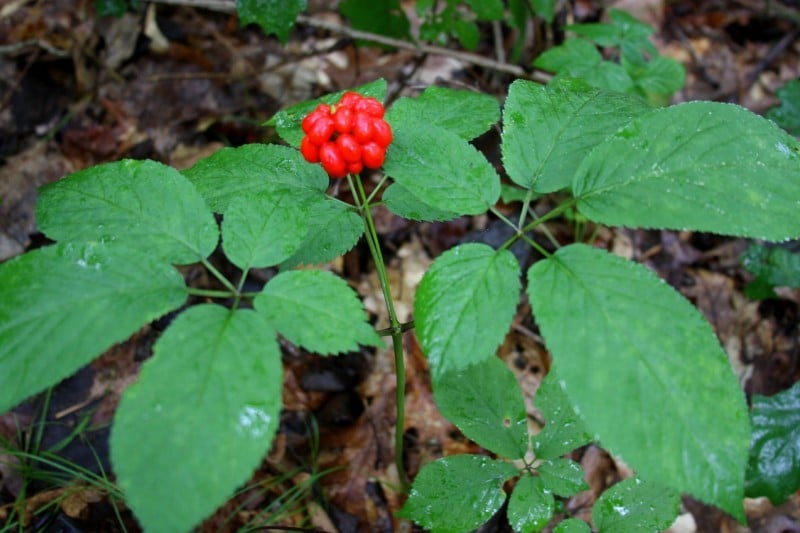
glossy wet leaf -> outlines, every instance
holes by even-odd
[[[509,329],[520,296],[519,265],[512,253],[506,250],[496,251],[484,244],[471,243],[457,246],[438,257],[423,277],[417,290],[415,301],[415,321],[417,334],[430,365],[434,381],[447,371],[460,369],[493,356]]]
[[[600,532],[626,533],[657,532],[668,528],[676,519],[680,511],[681,500],[679,494],[673,490],[643,481],[637,478],[629,478],[614,485],[602,494],[593,507],[592,520]]]
[[[298,14],[305,10],[307,6],[306,0],[236,0],[236,7],[242,27],[255,22],[268,35],[273,34],[277,36],[281,43],[285,44]]]
[[[271,279],[255,299],[255,307],[276,331],[294,343],[312,352],[323,354],[333,354],[357,350],[359,345],[382,346],[382,340],[369,323],[361,300],[344,280],[329,272],[316,270],[297,270],[283,272]]]
[[[550,192],[569,187],[580,162],[595,146],[633,118],[651,109],[640,98],[588,87],[569,82],[546,87],[528,81],[518,80],[511,85],[503,113],[502,153],[504,165],[511,179],[525,188],[532,188],[538,192]]]
[[[534,400],[535,407],[541,411],[546,421],[544,428],[532,439],[533,450],[538,459],[554,459],[590,442],[591,438],[582,419],[574,410],[569,399],[559,383],[555,372],[552,368],[537,390]]]
[[[388,210],[406,219],[421,221],[443,221],[452,220],[461,216],[457,213],[444,210],[428,204],[422,199],[418,197],[402,186],[397,183],[392,183],[385,191],[381,197]]]
[[[232,201],[222,223],[223,250],[232,263],[245,271],[252,267],[261,268],[278,264],[289,258],[298,250],[308,231],[309,210],[314,204],[312,195],[289,189],[276,189],[252,195],[238,197]]]
[[[117,241],[177,264],[193,263],[205,258],[215,249],[219,238],[219,231],[212,214],[198,191],[175,169],[153,161],[124,160],[87,168],[41,188],[36,208],[37,225],[49,238],[59,241],[83,242],[88,241]]]
[[[580,465],[574,461],[567,459],[557,458],[548,460],[536,467],[544,487],[558,496],[567,497],[571,497],[581,491],[590,489],[584,478],[585,474]]]
[[[188,531],[222,505],[238,487],[245,483],[268,451],[278,426],[281,403],[282,370],[279,349],[273,331],[260,315],[251,310],[232,311],[214,304],[205,304],[189,308],[174,321],[155,344],[153,358],[144,363],[138,382],[127,389],[117,410],[111,436],[111,456],[118,483],[125,494],[125,500],[145,530],[156,532]]]
[[[286,146],[258,144],[249,144],[236,148],[222,148],[210,156],[199,161],[192,167],[182,172],[196,187],[214,212],[226,213],[231,202],[237,198],[286,189],[297,189],[302,192],[315,191],[324,192],[330,180],[320,165],[312,165],[305,161],[299,151]]]
[[[466,140],[471,140],[485,132],[498,121],[500,114],[499,104],[496,98],[486,94],[472,91],[451,89],[431,85],[417,98],[403,97],[396,101],[386,113],[386,119],[396,131],[405,130],[412,132],[430,126],[438,126],[453,133]]]
[[[183,304],[187,294],[183,278],[173,267],[156,258],[120,246],[100,243],[79,244],[61,243],[32,251],[0,264],[0,369],[0,412],[4,412],[29,396],[67,377],[115,344],[126,339],[144,325]]]
[[[298,148],[305,134],[301,128],[302,120],[321,103],[332,105],[339,101],[345,90],[325,95],[317,99],[307,101],[291,106],[276,113],[265,125],[274,126],[279,136],[291,146]],[[382,102],[386,99],[387,83],[385,79],[381,78],[368,83],[348,90],[367,96],[373,97]],[[319,165],[314,165],[319,168]]]
[[[484,448],[505,458],[518,459],[524,456],[528,447],[527,413],[521,391],[515,376],[502,361],[495,357],[490,357],[465,368],[446,372],[436,383],[434,389],[435,402],[442,415],[458,427],[464,435]]]
[[[573,518],[561,521],[553,530],[553,533],[590,533],[591,530],[587,523],[581,520]]]
[[[505,501],[506,495],[502,488],[505,481],[518,474],[517,469],[509,463],[476,455],[457,455],[432,461],[422,468],[414,481],[408,499],[398,515],[411,519],[419,525],[434,533],[459,533],[470,531],[483,524],[497,512]]]
[[[528,275],[528,292],[537,323],[554,359],[558,374],[568,398],[601,444],[646,478],[716,505],[741,520],[743,516],[744,469],[751,435],[746,404],[740,385],[710,325],[694,306],[645,267],[580,243],[560,248],[552,257],[534,264]]]
[[[493,167],[476,148],[454,133],[437,126],[427,126],[423,128],[407,129],[398,129],[387,152],[384,171],[412,194],[425,199],[426,203],[442,210],[472,215],[485,213],[499,199],[500,185],[499,177]]]
[[[545,487],[541,479],[525,473],[517,482],[510,498],[507,512],[509,523],[514,531],[520,533],[537,532],[543,529],[552,518],[555,510],[555,501],[552,492]]]
[[[573,187],[579,209],[587,218],[604,224],[648,228],[686,229],[774,240],[781,240],[800,236],[800,143],[769,121],[735,105],[710,102],[691,102],[652,111],[634,120],[623,129],[596,147],[582,163],[575,176]]]
[[[327,262],[345,253],[353,247],[364,232],[364,224],[358,213],[348,204],[320,193],[317,197],[311,199],[307,218],[308,230],[295,252],[281,264],[282,268],[292,268],[300,264],[313,265]]]
[[[782,503],[800,487],[800,381],[789,389],[769,397],[754,394],[751,415],[753,430],[753,436],[746,479],[746,492],[749,497],[767,496],[773,504],[778,505]]]

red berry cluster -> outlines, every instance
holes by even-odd
[[[305,159],[312,163],[320,163],[331,178],[341,178],[348,174],[358,174],[365,168],[377,169],[384,163],[386,149],[392,140],[392,131],[390,125],[383,119],[384,113],[383,104],[373,97],[366,97],[354,92],[346,92],[335,106],[321,104],[304,118],[301,125],[305,135],[301,143],[300,150]]]

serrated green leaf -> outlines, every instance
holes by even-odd
[[[410,23],[398,0],[392,0],[377,2],[370,0],[345,0],[340,5],[339,9],[342,15],[348,18],[353,28],[407,40],[410,40]]]
[[[518,459],[524,456],[528,448],[527,412],[519,385],[514,375],[502,361],[495,357],[490,357],[465,368],[446,372],[436,383],[434,389],[435,402],[443,416],[456,425],[467,437],[486,449],[505,458]]]
[[[114,244],[94,243],[83,244],[62,243],[34,250],[0,264],[0,369],[0,412],[4,412],[29,396],[67,377],[117,342],[123,341],[145,324],[182,305],[187,295],[184,280],[176,270],[159,259]]]
[[[287,189],[260,192],[255,195],[238,197],[231,202],[222,224],[223,250],[232,263],[245,271],[251,268],[261,268],[278,264],[292,256],[299,248],[308,231],[309,210],[314,204],[312,195],[295,190]]]
[[[800,287],[800,254],[793,253],[784,248],[778,247],[769,248],[752,243],[742,257],[743,266],[760,279],[772,286],[779,286]]]
[[[517,482],[510,498],[507,512],[509,523],[514,531],[518,533],[538,532],[543,529],[552,518],[555,510],[555,502],[552,492],[544,486],[541,479],[525,473]]]
[[[345,91],[340,91],[322,96],[317,99],[296,104],[280,111],[264,125],[274,126],[279,136],[291,146],[298,148],[305,134],[301,128],[302,119],[321,103],[332,104],[338,102]],[[386,99],[387,81],[382,78],[349,90],[367,96],[373,97],[382,102]]]
[[[587,523],[581,520],[573,518],[571,518],[561,522],[554,528],[553,533],[590,533],[591,530]]]
[[[404,129],[413,132],[432,126],[438,126],[451,132],[466,140],[472,140],[485,132],[498,121],[500,114],[499,105],[496,98],[487,94],[469,91],[430,86],[417,98],[403,97],[396,101],[386,113],[386,119],[396,131]]]
[[[533,63],[534,67],[551,72],[560,72],[567,69],[572,71],[581,70],[592,68],[603,60],[602,56],[595,46],[590,42],[584,39],[576,38],[578,39],[569,39],[562,44],[548,49],[537,57]]]
[[[697,309],[645,267],[580,243],[561,248],[552,256],[531,266],[528,276],[528,291],[537,323],[557,365],[558,376],[570,401],[577,408],[590,431],[609,449],[646,478],[715,505],[742,520],[744,516],[742,505],[744,476],[750,432],[744,395],[725,355],[710,326]]]
[[[219,231],[212,214],[194,187],[175,169],[153,161],[124,160],[87,168],[41,188],[36,208],[37,225],[41,231],[53,240],[74,242],[99,241],[116,241],[176,264],[186,264],[196,262],[208,256],[218,244]]]
[[[437,208],[428,204],[397,183],[392,183],[382,195],[382,199],[387,209],[397,215],[407,219],[421,221],[445,221],[452,220],[459,217],[459,214]]]
[[[507,480],[518,474],[517,469],[509,463],[475,455],[456,455],[432,461],[422,468],[414,481],[407,501],[398,515],[408,518],[434,533],[461,533],[472,530],[481,525],[494,515],[501,507],[506,497],[502,487]]]
[[[213,303],[191,307],[177,318],[154,345],[154,357],[144,364],[138,381],[126,391],[117,410],[111,437],[111,455],[118,482],[126,497],[126,501],[146,531],[155,532],[187,531],[209,515],[248,479],[269,449],[278,426],[281,403],[282,371],[279,349],[273,332],[260,315],[250,310],[231,311]],[[180,495],[180,504],[176,505],[175,495]]]
[[[544,428],[532,438],[532,444],[536,457],[540,459],[554,459],[590,442],[591,438],[582,419],[575,411],[559,382],[555,371],[552,367],[537,390],[534,400],[535,407],[541,411],[546,421]]]
[[[294,343],[312,352],[323,354],[333,354],[358,350],[358,345],[381,346],[382,340],[369,323],[362,303],[358,296],[344,280],[327,271],[311,270],[284,271],[270,280],[254,301],[256,309],[278,332]]]
[[[554,17],[557,0],[529,0],[537,16],[544,18],[548,24],[552,23]]]
[[[293,27],[298,14],[305,10],[307,6],[306,0],[236,0],[236,7],[242,27],[255,22],[267,34],[275,34],[282,43],[286,43],[289,33]]]
[[[789,389],[770,397],[754,395],[752,405],[751,418],[753,426],[753,434],[746,480],[746,492],[749,497],[767,496],[774,505],[781,504],[800,487],[800,381]]]
[[[794,80],[789,82],[784,86],[775,92],[780,100],[780,105],[770,109],[764,114],[767,118],[774,121],[780,126],[793,135],[800,136],[800,80]]]
[[[800,237],[800,143],[770,122],[738,106],[711,102],[691,102],[663,109],[657,109],[635,119],[623,129],[597,146],[581,164],[572,183],[580,211],[589,219],[606,224],[648,228],[686,229],[775,240]]]
[[[645,94],[657,96],[661,95],[668,97],[681,89],[685,82],[685,69],[682,64],[670,58],[662,56],[657,56],[650,60],[641,71],[634,74],[629,71],[637,86],[641,87]]]
[[[678,516],[681,502],[680,494],[670,489],[646,482],[637,478],[629,478],[616,484],[604,492],[594,505],[592,516],[593,522],[600,532],[627,533],[640,533],[646,531],[658,532],[668,528]]]
[[[520,284],[518,262],[508,250],[496,251],[484,244],[473,243],[460,245],[446,252],[435,260],[420,282],[415,299],[415,320],[417,335],[430,364],[434,380],[440,378],[446,371],[459,369],[492,356],[508,331],[519,299]]]
[[[460,18],[454,18],[449,21],[448,28],[456,37],[463,48],[467,50],[475,50],[480,40],[480,31],[476,23]]]
[[[236,198],[247,197],[261,193],[269,193],[276,190],[297,189],[303,192],[325,192],[329,182],[328,176],[319,165],[312,165],[305,161],[299,151],[286,146],[258,144],[250,144],[235,148],[223,148],[182,172],[192,182],[214,212],[227,213],[228,205]]]
[[[308,232],[296,252],[281,265],[282,268],[292,268],[300,264],[311,265],[324,263],[335,258],[351,249],[357,242],[364,231],[364,224],[359,214],[352,209],[350,205],[333,198],[320,194],[318,199],[314,200],[309,206],[308,225]]]
[[[430,205],[442,210],[460,214],[473,215],[484,213],[496,203],[500,193],[500,179],[493,167],[474,147],[450,131],[434,126],[413,131],[401,128],[395,132],[393,143],[389,146],[383,171],[412,194],[424,199]]]
[[[537,471],[545,488],[550,491],[559,496],[566,497],[571,497],[581,491],[590,489],[584,478],[585,474],[580,465],[574,461],[567,459],[558,458],[546,461],[538,466]]]
[[[523,80],[517,80],[511,85],[503,113],[502,154],[504,164],[510,178],[519,185],[540,192],[550,192],[568,187],[581,161],[595,146],[633,118],[646,112],[651,108],[638,97],[582,87],[572,83],[546,87]]]

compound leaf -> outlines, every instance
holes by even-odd
[[[184,280],[173,267],[138,251],[102,243],[75,244],[61,243],[35,250],[0,264],[0,369],[0,412],[4,412],[23,399],[66,377],[116,343],[124,340],[143,325],[182,305],[187,295]]]
[[[175,169],[153,161],[125,160],[87,168],[41,188],[36,210],[37,223],[40,230],[52,239],[59,241],[85,242],[95,240],[121,242],[176,264],[187,264],[202,260],[214,250],[219,238],[219,231],[212,214],[198,191]]]
[[[627,533],[639,533],[645,531],[661,531],[669,527],[679,514],[681,501],[680,494],[672,490],[635,478],[629,478],[616,484],[604,492],[594,505],[592,516],[595,526],[602,532]]]
[[[744,473],[751,434],[744,395],[725,355],[710,326],[697,309],[645,267],[580,243],[561,248],[556,254],[530,267],[528,291],[538,325],[557,365],[558,376],[571,403],[576,407],[588,428],[605,447],[622,458],[645,478],[718,506],[739,519],[743,519]]]
[[[492,356],[506,335],[518,302],[520,287],[518,262],[508,250],[496,251],[484,244],[472,243],[457,246],[438,257],[423,277],[416,293],[415,310],[416,331],[424,351],[430,363],[434,380],[439,379],[447,370],[459,369]]]
[[[307,6],[307,0],[236,0],[236,6],[240,21],[243,26],[254,23],[260,26],[265,34],[275,34],[282,43],[286,43],[290,31],[293,27],[298,14],[305,10]]]
[[[495,357],[490,357],[465,368],[446,372],[434,386],[435,403],[444,417],[456,425],[467,437],[486,449],[506,458],[517,459],[524,457],[528,447],[527,415],[522,394],[515,376],[502,361]]]
[[[476,455],[456,455],[432,461],[422,468],[414,481],[408,499],[398,515],[408,518],[434,533],[459,533],[472,530],[484,523],[498,511],[507,497],[502,489],[504,483],[519,472],[509,463]]]
[[[366,314],[362,302],[345,281],[330,272],[315,270],[297,270],[283,272],[271,279],[255,299],[255,307],[279,333],[295,344],[315,353],[332,354],[357,350],[359,344],[377,346],[382,345],[382,341],[370,324],[366,320]]]
[[[573,187],[580,211],[588,218],[605,224],[649,228],[685,229],[775,240],[782,240],[800,236],[800,143],[769,121],[735,105],[710,102],[691,102],[652,111],[635,119],[624,128],[598,146],[583,161],[575,176]]]
[[[525,473],[517,482],[510,498],[507,512],[509,522],[513,530],[518,533],[537,532],[543,529],[552,518],[555,510],[555,500],[553,494],[545,485],[541,478]]]
[[[752,497],[767,496],[773,504],[778,505],[782,503],[800,487],[800,381],[789,389],[770,397],[754,395],[751,416],[753,427],[753,435],[746,484],[747,495]]]
[[[111,438],[111,454],[118,482],[126,497],[126,501],[147,531],[161,532],[187,531],[209,515],[246,481],[268,451],[278,426],[281,403],[282,371],[279,349],[273,332],[260,315],[250,310],[229,310],[213,303],[191,307],[177,318],[154,345],[154,357],[144,364],[138,381],[126,391],[116,413]],[[175,495],[180,495],[180,505],[176,505]]]

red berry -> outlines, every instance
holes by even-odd
[[[375,169],[379,168],[383,164],[385,157],[385,148],[374,142],[370,142],[362,145],[362,161],[365,167]]]
[[[360,174],[363,170],[364,167],[363,163],[359,162],[354,162],[356,163],[349,163],[347,166],[347,172],[350,174]]]
[[[366,143],[372,140],[373,130],[373,125],[374,117],[360,112],[355,114],[355,117],[353,121],[353,135],[361,144]]]
[[[342,134],[336,139],[336,144],[342,157],[349,163],[353,163],[361,161],[362,147],[360,143],[350,134]]]
[[[349,107],[342,107],[338,107],[333,115],[335,130],[341,134],[348,133],[352,130],[354,114],[353,110]]]
[[[377,118],[382,118],[384,115],[384,107],[376,98],[368,97],[361,100],[355,104],[354,109],[358,112],[362,112]]]
[[[311,163],[317,163],[320,161],[319,154],[319,147],[313,144],[308,137],[304,137],[301,142],[300,149],[301,153],[307,162]]]
[[[384,148],[390,144],[393,138],[393,135],[391,127],[387,122],[382,119],[376,119],[372,121],[373,133],[372,140]]]
[[[361,94],[351,91],[347,91],[349,92],[344,93],[341,98],[338,105],[347,107],[355,105],[355,104],[360,101],[364,98]]]
[[[325,104],[320,104],[317,108],[306,116],[303,120],[301,124],[302,129],[305,133],[309,133],[310,130],[313,123],[320,118],[324,116],[329,116],[330,112],[330,107]]]
[[[326,142],[320,147],[319,152],[320,160],[324,170],[326,171],[331,178],[341,178],[345,176],[347,172],[347,165],[336,144],[332,142]]]
[[[313,122],[309,131],[307,137],[312,143],[319,146],[328,141],[333,134],[335,129],[333,119],[329,117],[321,117]]]

